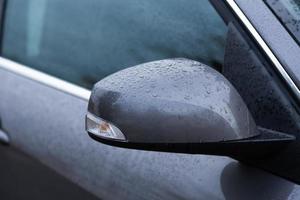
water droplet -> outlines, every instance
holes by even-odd
[[[184,99],[186,100],[190,100],[192,98],[189,96],[185,96]]]

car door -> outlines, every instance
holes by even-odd
[[[91,87],[96,82],[106,76],[124,68],[148,61],[174,57],[184,57],[200,61],[213,66],[218,70],[222,70],[226,39],[227,27],[222,19],[227,17],[218,14],[209,1],[166,1],[140,1],[136,0],[126,1],[88,0],[84,1],[32,0],[25,1],[17,0],[6,0],[3,15],[0,67],[0,107],[1,129],[10,138],[10,146],[5,146],[6,149],[16,148],[37,160],[88,192],[102,199],[246,199],[278,199],[299,198],[300,187],[296,184],[266,172],[241,164],[232,158],[217,156],[177,154],[131,150],[113,147],[98,143],[89,138],[85,132],[84,121]],[[8,188],[2,193],[14,193],[14,188]],[[43,189],[50,193],[56,191],[49,188]],[[33,176],[30,184],[34,184],[37,179]],[[0,181],[14,181],[14,177]],[[5,166],[1,172],[5,174]]]

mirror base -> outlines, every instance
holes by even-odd
[[[239,160],[252,159],[250,160],[263,159],[270,156],[283,149],[286,145],[295,140],[294,136],[264,128],[258,127],[259,135],[251,138],[239,140],[227,141],[223,142],[199,143],[167,143],[129,143],[118,141],[112,141],[103,139],[89,133],[90,137],[100,142],[105,144],[123,148],[132,149],[144,150],[149,151],[154,151],[174,153],[197,154],[217,155],[224,156],[228,156]]]

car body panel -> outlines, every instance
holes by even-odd
[[[0,117],[2,121],[2,128],[10,137],[12,147],[17,148],[41,162],[76,184],[102,199],[277,199],[300,199],[300,186],[291,182],[261,170],[246,166],[228,157],[151,152],[132,150],[113,147],[96,142],[89,138],[84,129],[84,119],[88,104],[87,99],[71,94],[59,88],[65,86],[61,81],[56,87],[50,86],[41,80],[34,80],[30,77],[6,67],[0,65]],[[8,146],[4,148],[12,148]]]
[[[280,194],[287,198],[299,193],[300,187],[290,182],[254,168],[246,167],[227,157],[148,152],[111,147],[91,140],[86,134],[84,128],[84,119],[88,102],[47,86],[0,68],[0,79],[2,83],[0,87],[1,98],[0,105],[0,111],[4,129],[9,135],[11,139],[11,145],[27,153],[74,182],[99,197],[105,199],[224,199],[228,194],[237,196],[247,194],[255,194],[252,189],[257,189],[256,176],[265,183],[258,188],[266,187],[263,191],[266,196],[272,198]],[[251,174],[252,182],[246,179],[242,180],[246,174]],[[244,193],[233,189],[236,187],[243,187]],[[272,188],[274,184],[278,186],[275,194]],[[221,175],[228,172],[229,171],[231,175]],[[239,180],[233,184],[232,179]]]
[[[98,198],[67,179],[36,160],[13,147],[9,147],[0,145],[0,174],[1,178],[0,185],[0,189],[1,199],[7,200],[24,199],[37,199],[50,200],[54,199],[91,200],[96,200]]]

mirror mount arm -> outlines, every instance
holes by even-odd
[[[238,160],[258,160],[273,156],[284,149],[287,145],[296,140],[295,136],[288,134],[268,129],[260,127],[257,128],[260,134],[257,136],[251,138],[240,140],[229,142],[227,142],[229,146],[227,152],[227,156],[231,157]]]
[[[271,130],[260,127],[258,127],[259,135],[251,138],[239,140],[219,142],[201,143],[158,143],[129,143],[117,141],[102,139],[93,135],[89,133],[90,137],[102,143],[123,148],[132,149],[136,149],[149,151],[153,151],[175,153],[198,154],[228,156],[238,160],[256,160],[263,159],[267,157],[271,156],[281,150],[287,145],[295,140],[295,136]]]

